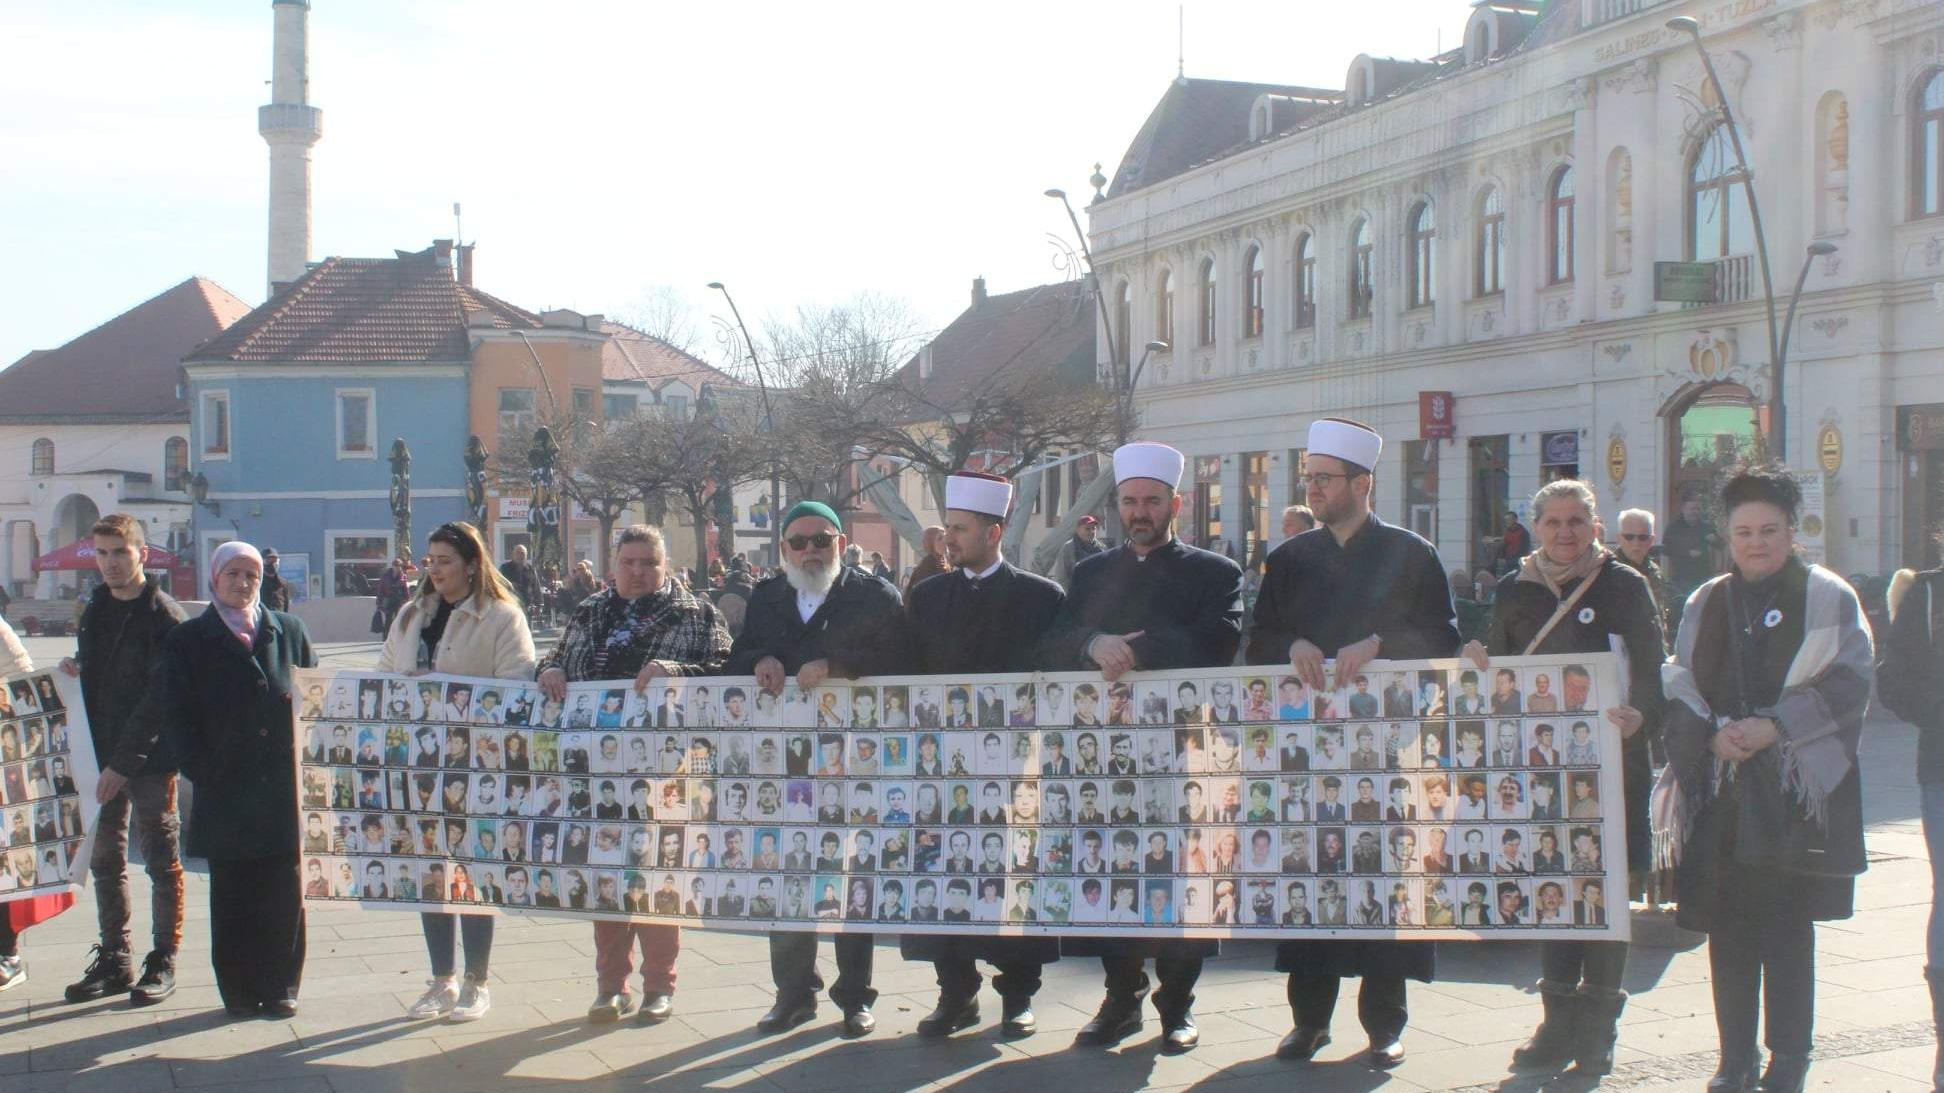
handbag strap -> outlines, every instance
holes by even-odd
[[[1604,567],[1593,571],[1572,594],[1560,603],[1552,615],[1528,644],[1521,655],[1530,656],[1534,653],[1560,622],[1569,614],[1591,588],[1604,570]]]

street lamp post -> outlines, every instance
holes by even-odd
[[[487,480],[486,469],[489,458],[479,437],[473,434],[468,439],[463,458],[467,471],[466,494],[470,522],[484,534],[487,524]]]
[[[1782,427],[1785,405],[1781,382],[1781,349],[1765,231],[1753,182],[1752,170],[1746,157],[1740,132],[1724,87],[1719,79],[1711,56],[1702,42],[1700,23],[1692,17],[1682,16],[1666,21],[1666,28],[1691,36],[1719,104],[1719,108],[1741,171],[1743,187],[1748,201],[1763,286],[1771,367],[1770,418],[1770,444],[1772,456],[1780,463],[1786,460],[1786,435]]]
[[[549,428],[543,425],[536,430],[528,454],[529,473],[531,489],[528,525],[533,541],[533,568],[536,573],[544,573],[549,559],[556,557],[559,524],[559,500],[555,471],[559,448]]]
[[[1125,390],[1128,386],[1124,360],[1117,351],[1117,338],[1112,326],[1112,317],[1106,305],[1099,277],[1096,270],[1088,241],[1065,191],[1058,188],[1048,188],[1043,195],[1061,201],[1076,234],[1087,269],[1089,286],[1107,338],[1109,359],[1117,367],[1116,382]]]
[[[768,519],[771,528],[773,564],[781,564],[781,517],[783,512],[780,477],[780,463],[775,447],[777,441],[770,395],[755,346],[738,308],[729,291],[721,281],[709,282],[707,287],[720,292],[728,304],[749,354],[759,388],[765,413],[765,425],[770,445],[770,508]],[[731,547],[733,553],[734,541],[732,530]]]
[[[1140,377],[1151,354],[1155,352],[1168,352],[1172,348],[1166,341],[1150,340],[1144,347],[1143,354],[1130,374],[1125,379],[1118,394],[1119,411],[1117,427],[1119,445],[1127,444],[1132,430],[1134,393]]]
[[[1777,437],[1783,436],[1785,406],[1781,392],[1791,335],[1797,310],[1811,265],[1815,259],[1835,253],[1839,249],[1835,244],[1819,241],[1809,245],[1789,301],[1785,318],[1781,329],[1778,353],[1775,359],[1772,381],[1775,386],[1772,416]]]
[[[390,451],[391,481],[389,500],[394,520],[395,547],[394,556],[412,553],[410,465],[411,456],[405,441],[396,437]]]

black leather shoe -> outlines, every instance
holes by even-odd
[[[233,1001],[224,1003],[224,1008],[226,1015],[233,1019],[240,1020],[259,1016],[261,1008],[258,1003]]]
[[[672,995],[656,993],[646,995],[643,999],[636,1019],[639,1024],[650,1025],[662,1023],[669,1019],[673,1013]]]
[[[1094,1017],[1077,1032],[1075,1042],[1104,1046],[1111,1046],[1140,1031],[1142,1027],[1141,997],[1121,998],[1110,996],[1105,999]]]
[[[1003,1036],[1010,1039],[1018,1039],[1032,1036],[1037,1030],[1036,1017],[1032,1011],[1030,998],[1008,998],[1003,1000],[1003,1007],[1001,1031]]]
[[[1707,1084],[1705,1093],[1747,1093],[1755,1083],[1760,1063],[1759,1052],[1743,1056],[1723,1057],[1716,1073]]]
[[[844,1036],[852,1038],[866,1036],[875,1030],[877,1022],[868,1005],[858,1007],[845,1011],[842,1027]]]
[[[295,1018],[299,1011],[299,1001],[293,997],[266,1003],[263,1006],[263,1015],[267,1018],[273,1020],[282,1020]]]
[[[756,1028],[759,1033],[773,1034],[789,1030],[814,1019],[817,1007],[816,1000],[788,1000],[780,999],[757,1021]]]
[[[151,952],[145,961],[140,979],[131,987],[131,1004],[138,1006],[153,1005],[165,1000],[175,992],[174,954],[159,952]]]
[[[1161,1054],[1172,1055],[1184,1054],[1194,1049],[1199,1043],[1199,1031],[1191,1015],[1185,1013],[1176,1018],[1163,1018],[1164,1034],[1160,1048]]]
[[[1368,1054],[1368,1061],[1371,1066],[1378,1069],[1391,1069],[1401,1064],[1405,1057],[1405,1050],[1400,1039],[1389,1039],[1381,1041],[1372,1040]]]
[[[91,951],[93,956],[81,980],[66,987],[64,993],[66,1000],[71,1003],[80,1003],[126,993],[130,990],[135,978],[131,955],[127,949],[108,949],[96,944]]]
[[[1772,1055],[1767,1068],[1760,1079],[1752,1088],[1751,1093],[1802,1093],[1811,1059],[1806,1055],[1785,1054],[1778,1052]]]
[[[980,1017],[977,997],[958,999],[941,996],[934,1010],[918,1022],[916,1031],[921,1037],[932,1038],[944,1037],[979,1024]]]
[[[1275,1052],[1277,1058],[1294,1061],[1309,1061],[1323,1047],[1331,1042],[1331,1034],[1327,1028],[1298,1025],[1282,1039]]]

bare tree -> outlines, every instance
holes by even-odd
[[[693,354],[702,343],[697,310],[686,293],[670,284],[647,287],[636,300],[618,312],[618,318],[628,326],[668,344],[683,352]]]
[[[590,452],[596,464],[582,470],[588,479],[622,484],[653,511],[667,506],[688,514],[694,530],[697,561],[708,557],[708,531],[737,486],[769,473],[769,450],[760,425],[760,415],[738,391],[707,388],[691,417],[680,418],[662,414],[646,414],[614,424],[605,440]]]

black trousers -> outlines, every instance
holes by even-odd
[[[18,955],[18,933],[13,926],[4,904],[0,904],[0,958],[10,958]]]
[[[945,998],[966,999],[978,994],[984,978],[979,971],[977,958],[969,955],[955,954],[933,960],[941,993]],[[992,981],[996,992],[1006,999],[1031,999],[1041,986],[1043,965],[1038,962],[1012,961],[992,961],[997,973]]]
[[[1814,926],[1811,920],[1778,907],[1735,898],[1732,888],[1724,887],[1725,902],[1718,910],[1718,923],[1727,923],[1709,934],[1709,954],[1713,994],[1722,1055],[1743,1058],[1754,1052],[1758,1020],[1764,1000],[1766,1004],[1765,1043],[1772,1053],[1806,1055],[1812,1047],[1814,1000]]]
[[[813,1000],[825,987],[816,967],[819,934],[810,932],[780,932],[769,935],[772,976],[779,1000]],[[878,992],[871,987],[874,941],[872,935],[838,934],[833,938],[839,975],[829,992],[832,1001],[847,1012],[873,1004]]]
[[[1360,1023],[1373,1043],[1387,1043],[1400,1037],[1408,1022],[1406,977],[1401,976],[1363,976],[1358,997],[1358,1011]],[[1340,991],[1341,979],[1331,976],[1292,975],[1288,978],[1287,993],[1296,1024],[1301,1027],[1329,1029]]]
[[[460,940],[464,954],[465,975],[483,984],[489,974],[495,920],[492,916],[421,912],[422,928],[427,943],[433,977],[452,978],[455,973],[454,945],[456,932]]]
[[[1204,956],[1197,955],[1158,955],[1154,957],[1155,976],[1159,984],[1154,996],[1156,1009],[1166,1021],[1189,1013],[1195,999],[1193,989],[1202,971]],[[1105,973],[1105,989],[1110,999],[1131,999],[1137,1004],[1146,994],[1149,984],[1144,958],[1137,954],[1113,954],[1100,957]]]
[[[298,855],[294,852],[261,859],[210,862],[210,910],[211,958],[219,992],[226,1006],[247,1006],[297,998],[306,951],[305,923]]]
[[[1557,993],[1573,992],[1583,982],[1589,993],[1611,993],[1620,991],[1629,952],[1629,943],[1613,941],[1550,941],[1540,943],[1542,966],[1541,989]]]

